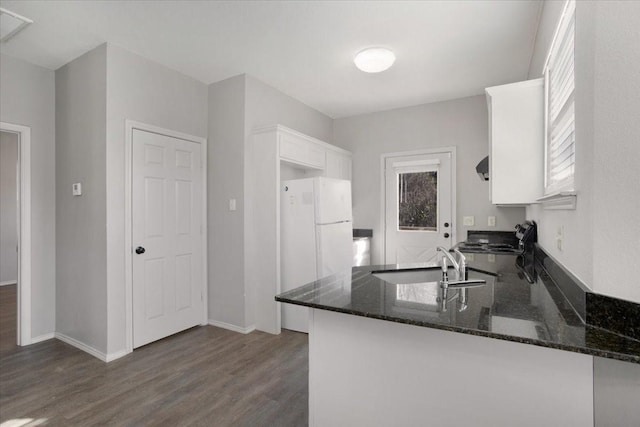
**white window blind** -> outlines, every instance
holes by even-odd
[[[574,103],[575,81],[574,75],[575,63],[575,4],[574,0],[569,0],[556,31],[544,72],[546,89],[545,105],[546,113],[545,127],[546,153],[545,194],[551,194],[557,192],[574,190],[575,152],[575,114]]]

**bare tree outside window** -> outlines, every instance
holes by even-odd
[[[437,171],[430,171],[426,172],[398,173],[398,229],[410,231],[437,231]]]

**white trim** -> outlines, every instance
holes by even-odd
[[[4,286],[15,285],[17,284],[17,281],[15,280],[10,280],[6,281],[0,282],[0,286]]]
[[[255,329],[255,324],[247,327],[242,327],[224,322],[218,321],[209,318],[208,323],[209,325],[225,329],[244,334],[252,333]]]
[[[566,19],[565,19],[568,14],[572,13],[575,9],[575,0],[566,0],[563,10],[558,21],[556,25],[556,29],[548,50],[542,69],[542,73],[545,74],[547,68],[554,49],[557,48],[556,41],[562,29],[563,33],[568,23]]]
[[[59,332],[55,332],[55,338],[89,354],[105,362],[107,361],[107,355],[104,353],[84,343]]]
[[[57,331],[55,334],[42,335],[42,341],[48,339],[55,338],[72,346],[93,356],[106,363],[110,362],[125,356],[129,353],[127,350],[122,350],[112,353],[105,353],[94,348],[84,343]]]
[[[202,206],[203,212],[201,234],[201,239],[203,247],[202,256],[202,289],[203,309],[201,325],[208,324],[208,293],[207,220],[207,139],[127,119],[125,123],[125,244],[125,316],[126,338],[126,349],[120,357],[133,351],[133,322],[132,247],[132,207],[131,203],[132,191],[132,175],[133,171],[132,158],[132,133],[134,129],[158,134],[200,144],[202,152],[201,160],[202,180]],[[109,357],[115,357],[122,352],[118,352]]]
[[[31,344],[33,344],[56,338],[55,337],[55,333],[53,332],[45,334],[36,337],[32,337],[31,342]]]
[[[20,221],[18,233],[19,256],[18,261],[18,286],[17,344],[21,346],[32,344],[31,331],[31,212],[31,155],[31,129],[26,126],[12,124],[0,121],[0,130],[8,132],[17,133],[19,137],[19,209]]]
[[[456,179],[457,172],[456,159],[456,146],[449,146],[437,148],[388,153],[384,153],[380,155],[380,213],[380,231],[382,235],[382,243],[378,248],[378,259],[380,263],[385,263],[386,233],[386,191],[385,166],[387,158],[396,157],[405,157],[417,155],[429,155],[441,153],[451,153],[451,185],[452,189],[451,202],[451,242],[457,242],[457,200],[456,196],[457,192]]]
[[[543,209],[548,210],[575,210],[577,205],[577,193],[574,191],[567,192],[559,192],[547,195],[536,200],[542,203]]]
[[[123,357],[130,353],[126,350],[122,350],[115,352],[106,354],[104,361],[107,363]]]
[[[351,155],[353,154],[349,151],[308,135],[284,126],[277,124],[279,125],[260,126],[253,128],[252,134],[266,133],[271,132],[281,132],[288,133],[297,137],[319,145],[326,149],[334,151],[339,153]],[[285,161],[285,159],[281,159]]]

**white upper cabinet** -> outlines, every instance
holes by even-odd
[[[280,156],[281,160],[307,167],[318,169],[325,169],[326,161],[325,148],[303,136],[284,131],[278,133]]]
[[[489,178],[491,203],[499,205],[524,205],[534,203],[543,195],[544,181],[544,80],[540,78],[486,89],[489,118]]]
[[[331,178],[344,179],[350,181],[352,176],[352,154],[343,150],[327,149],[326,154],[326,166],[324,176]]]

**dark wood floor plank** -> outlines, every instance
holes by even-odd
[[[244,335],[211,326],[205,326],[192,329],[138,349],[128,356],[108,364],[55,339],[27,347],[17,347],[1,355],[0,362],[0,423],[17,418],[47,419],[47,425],[113,425],[152,426],[156,425],[249,426],[305,426],[308,418],[308,343],[306,335],[285,330],[278,336],[257,332]]]
[[[13,284],[14,285],[8,285],[0,286],[0,355],[15,348],[17,345],[17,291],[17,285]]]

